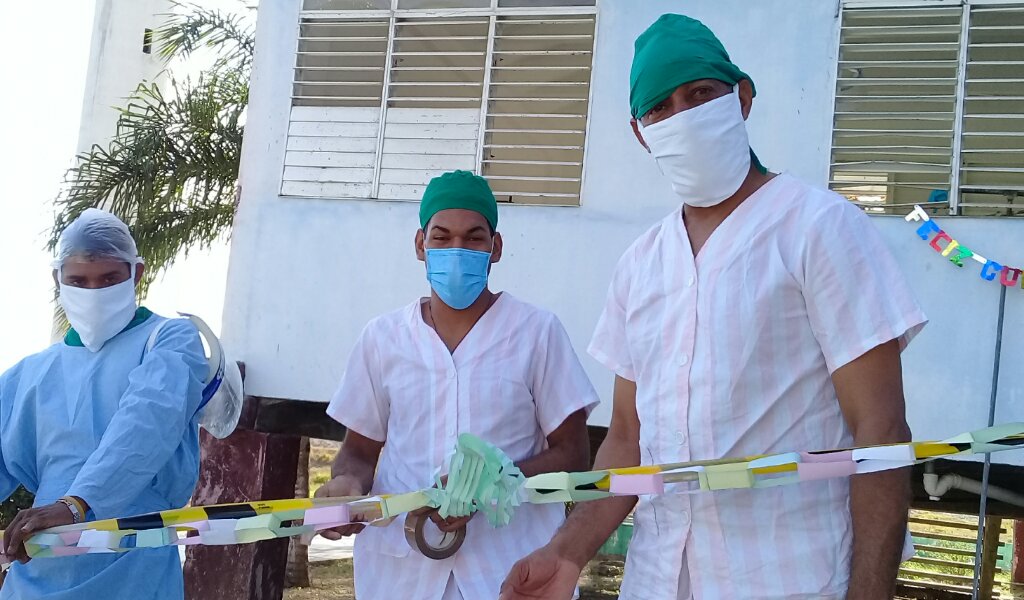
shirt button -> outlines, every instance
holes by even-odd
[[[687,280],[686,284],[687,284],[688,287],[692,287],[695,283],[695,278],[694,276],[690,276]]]
[[[681,431],[676,431],[676,435],[679,443],[680,445],[684,445],[686,440],[686,436],[685,432]]]
[[[679,523],[684,526],[688,525],[690,521],[690,516],[688,511],[684,510],[680,512],[679,519]]]
[[[680,357],[679,362],[680,366],[685,366],[688,362],[688,356],[684,354]]]

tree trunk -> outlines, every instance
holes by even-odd
[[[300,543],[299,538],[293,536],[290,540],[285,579],[285,588],[298,587],[310,587],[310,581],[308,563],[308,547]],[[308,437],[302,437],[300,443],[299,462],[297,472],[295,491],[295,497],[300,498],[308,497],[309,491],[309,464],[310,442]]]

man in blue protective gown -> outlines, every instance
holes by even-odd
[[[27,358],[0,376],[0,498],[6,498],[21,484],[36,495],[33,508],[21,511],[4,533],[3,550],[14,562],[0,592],[0,600],[180,599],[184,597],[182,572],[177,547],[29,560],[23,542],[38,530],[85,520],[114,518],[181,507],[188,501],[198,478],[198,413],[208,367],[199,333],[189,321],[177,319],[168,321],[137,305],[135,291],[144,267],[128,227],[111,213],[89,208],[61,234],[54,272],[62,305],[72,328],[60,343]]]

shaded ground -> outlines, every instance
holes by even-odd
[[[312,587],[286,590],[284,600],[354,600],[354,593],[352,581],[352,563],[350,559],[314,563],[310,565]],[[610,558],[605,560],[595,559],[584,572],[581,581],[581,600],[607,600],[616,598],[623,567],[623,561]]]

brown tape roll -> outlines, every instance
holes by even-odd
[[[426,540],[424,528],[429,524],[433,526],[428,514],[423,514],[414,516],[410,514],[406,518],[404,527],[406,539],[410,546],[429,558],[436,560],[441,560],[453,556],[460,548],[466,538],[466,528],[462,527],[454,532],[445,533],[440,546],[433,546]]]

